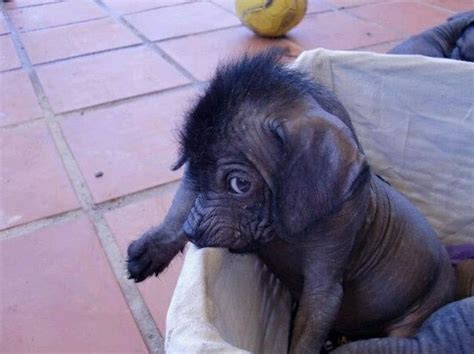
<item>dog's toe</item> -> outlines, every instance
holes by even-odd
[[[154,273],[152,269],[153,261],[147,251],[148,249],[145,242],[137,241],[132,242],[128,248],[127,253],[128,254],[127,267],[129,275],[129,279],[135,280],[135,282],[139,282],[143,280]]]
[[[143,255],[146,251],[147,247],[146,248],[146,243],[140,239],[132,242],[129,246],[127,250],[128,258],[131,259],[137,258]]]
[[[138,239],[130,244],[127,251],[128,258],[127,263],[127,267],[129,275],[129,279],[132,279],[136,282],[140,282],[153,275],[158,275],[167,267],[179,250],[174,243],[162,243],[155,240]]]
[[[133,279],[136,282],[140,282],[153,273],[150,269],[153,263],[149,260],[143,259],[128,259],[127,266],[129,275],[129,279]]]

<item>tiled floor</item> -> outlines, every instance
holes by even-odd
[[[0,17],[0,298],[0,353],[34,352],[54,353],[73,352],[128,353],[161,352],[166,313],[182,262],[180,256],[159,279],[151,279],[138,286],[127,280],[124,264],[127,244],[150,226],[159,223],[166,213],[181,174],[168,170],[176,155],[175,134],[183,113],[193,100],[202,82],[208,79],[219,61],[244,51],[254,51],[277,44],[289,48],[293,57],[303,50],[320,46],[332,49],[386,51],[408,36],[444,20],[455,12],[474,8],[472,0],[310,0],[306,17],[286,38],[275,40],[257,38],[239,23],[234,14],[233,0],[16,0],[4,4]]]

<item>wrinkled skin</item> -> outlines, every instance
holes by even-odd
[[[474,62],[474,11],[469,11],[452,16],[448,21],[438,26],[411,37],[388,52],[390,54],[416,54],[433,57],[446,58]]]
[[[242,102],[224,115],[227,124],[205,144],[205,149],[195,154],[190,149],[182,160],[187,166],[183,182],[167,217],[161,226],[148,232],[132,244],[128,250],[130,277],[138,281],[162,270],[182,248],[187,238],[199,247],[225,247],[234,252],[255,252],[289,289],[298,306],[294,320],[290,349],[291,353],[318,353],[331,328],[348,335],[405,337],[414,335],[421,324],[429,315],[453,299],[455,284],[447,253],[422,215],[399,193],[372,173],[346,112],[332,94],[319,87],[313,95],[294,98],[290,102],[253,95],[249,86]],[[231,98],[224,97],[225,106],[233,105]],[[286,97],[285,85],[281,85],[282,97]],[[205,139],[202,134],[193,140]]]

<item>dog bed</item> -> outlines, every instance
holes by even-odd
[[[474,64],[457,61],[416,56],[385,55],[362,52],[346,52],[317,49],[302,54],[292,65],[299,70],[305,71],[334,92],[349,113],[358,136],[374,171],[394,186],[412,201],[423,213],[446,245],[456,245],[474,242],[474,106]],[[222,249],[197,249],[191,245],[188,249],[182,271],[167,315],[166,351],[170,353],[287,353],[291,305],[291,300],[288,292],[254,255],[236,255]]]

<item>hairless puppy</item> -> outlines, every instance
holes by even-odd
[[[274,51],[248,57],[219,69],[207,90],[187,116],[181,139],[181,156],[175,168],[186,165],[184,177],[168,215],[160,226],[152,229],[130,245],[128,251],[130,276],[137,281],[161,272],[189,240],[199,247],[225,247],[236,253],[255,252],[288,288],[298,305],[293,322],[290,353],[319,353],[331,329],[347,335],[371,337],[376,336],[407,337],[415,335],[420,325],[435,311],[454,299],[455,281],[448,254],[423,216],[407,199],[373,173],[355,134],[348,114],[333,94],[301,73],[279,64],[279,55]]]
[[[463,12],[448,19],[448,21],[438,26],[425,31],[408,39],[388,52],[390,54],[418,54],[431,57],[446,58],[474,62],[474,11]]]
[[[188,115],[181,137],[181,156],[175,168],[186,165],[184,177],[167,216],[160,226],[152,229],[130,245],[128,267],[131,278],[140,281],[153,274],[159,274],[189,240],[199,247],[225,247],[236,253],[255,252],[289,289],[297,303],[289,349],[291,353],[319,353],[330,330],[354,337],[390,336],[386,338],[357,341],[337,349],[337,353],[362,353],[395,352],[403,353],[468,352],[474,343],[474,330],[470,318],[474,317],[473,298],[442,307],[455,299],[455,280],[447,253],[422,215],[399,193],[372,173],[346,111],[332,94],[300,73],[278,64],[278,55],[273,52],[242,60],[219,70],[205,93]],[[411,38],[392,50],[391,54],[415,54],[472,61],[474,57],[474,10],[453,17],[443,24]],[[472,295],[472,262],[459,277],[458,287],[464,296]]]

